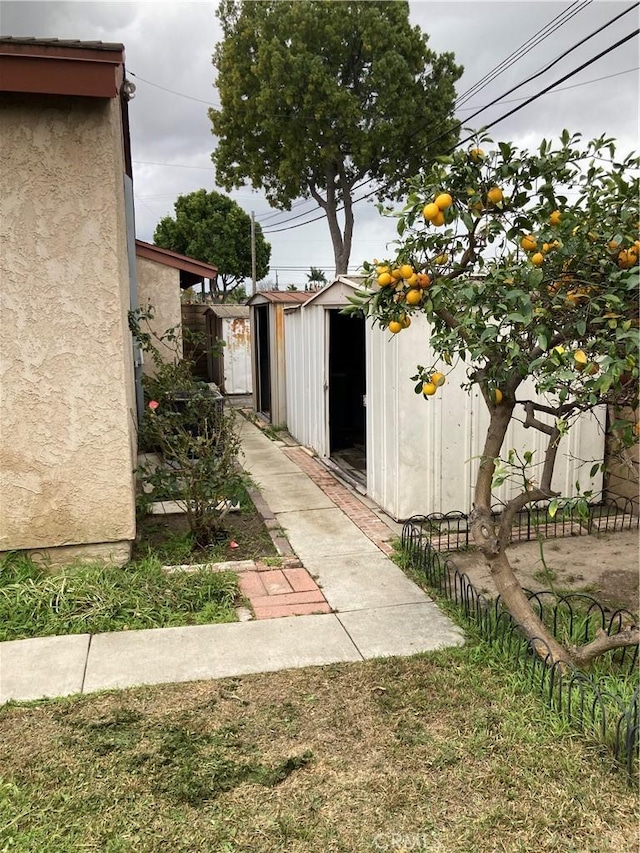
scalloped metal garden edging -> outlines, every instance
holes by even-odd
[[[518,625],[501,603],[500,597],[492,599],[478,592],[466,574],[460,571],[453,560],[445,558],[434,545],[433,538],[439,543],[443,540],[443,521],[459,535],[466,526],[467,516],[463,513],[449,513],[445,516],[414,516],[405,522],[402,533],[402,546],[414,567],[422,571],[429,585],[458,606],[467,620],[475,626],[487,640],[498,644],[512,656],[532,687],[569,723],[595,737],[612,752],[616,767],[624,767],[631,778],[635,778],[638,771],[638,748],[640,735],[639,704],[639,687],[627,706],[619,697],[605,690],[586,674],[575,668],[567,669],[551,662],[551,655],[542,658],[521,632]],[[525,590],[529,599],[554,636],[567,631],[579,641],[588,642],[600,628],[613,635],[637,619],[629,611],[622,609],[611,612],[591,596],[583,593],[573,593],[558,597],[551,591],[532,592]],[[616,672],[630,675],[637,669],[638,647],[618,649],[608,656]],[[629,512],[619,513],[624,518],[625,528],[616,525],[615,529],[632,529],[638,522]],[[612,514],[607,513],[604,520],[607,525]],[[467,527],[464,544],[469,544]],[[454,538],[447,533],[445,542]]]

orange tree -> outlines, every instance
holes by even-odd
[[[577,495],[561,497],[550,488],[559,441],[581,414],[602,404],[636,407],[638,383],[638,161],[633,156],[617,159],[613,140],[603,138],[586,143],[565,131],[557,145],[543,140],[535,153],[479,136],[473,148],[440,158],[431,171],[410,181],[406,207],[397,214],[399,239],[393,257],[365,266],[369,288],[358,293],[350,310],[361,310],[393,334],[406,332],[412,313],[424,312],[430,324],[432,345],[441,362],[416,370],[416,390],[428,400],[445,381],[449,366],[460,358],[467,366],[468,387],[479,387],[490,415],[476,482],[471,523],[474,540],[487,562],[504,603],[540,654],[584,666],[609,648],[638,643],[638,627],[626,628],[613,638],[603,634],[582,647],[564,646],[554,639],[531,608],[505,553],[515,515],[532,501],[548,500],[550,514]],[[544,458],[536,462],[530,452],[518,457],[502,448],[507,429],[514,416],[546,435]],[[505,503],[497,520],[491,515],[492,491],[507,477],[518,477],[522,487]],[[620,427],[620,437],[627,445],[637,440],[637,426]],[[539,394],[530,399],[523,390],[523,382],[531,377]]]

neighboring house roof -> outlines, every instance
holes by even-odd
[[[124,77],[124,45],[116,43],[0,36],[0,91],[35,94],[69,95],[102,98],[114,98],[118,96]]]
[[[181,277],[181,287],[188,287],[195,283],[204,279],[216,279],[218,272],[217,267],[154,245],[136,239],[136,256],[178,269],[182,273],[191,274],[184,279]]]
[[[264,300],[268,302],[275,303],[293,304],[306,302],[309,298],[309,293],[302,291],[263,291],[256,294],[249,299],[248,304],[250,305]]]
[[[236,319],[249,318],[249,308],[247,305],[215,304],[209,306],[208,310],[220,319]]]

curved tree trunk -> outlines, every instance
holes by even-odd
[[[541,478],[540,486],[521,493],[507,503],[501,515],[497,531],[491,512],[491,497],[495,460],[499,456],[515,405],[514,388],[509,388],[505,394],[504,405],[493,405],[485,393],[491,417],[476,483],[474,510],[471,519],[473,537],[489,568],[498,593],[507,609],[541,658],[563,665],[587,666],[602,653],[620,647],[637,645],[640,637],[639,626],[630,626],[612,637],[601,631],[594,640],[582,647],[565,647],[553,636],[534,611],[518,580],[506,554],[506,549],[510,542],[512,524],[517,513],[529,503],[552,497],[551,482],[560,436],[558,429],[541,422],[535,417],[533,403],[524,404],[528,415],[524,426],[533,426],[549,436]]]
[[[495,468],[494,460],[499,457],[515,404],[510,391],[505,393],[504,403],[499,405],[489,404],[491,418],[482,455],[476,484],[474,509],[472,515],[472,532],[474,540],[485,559],[499,594],[508,610],[542,658],[549,656],[554,662],[559,661],[569,662],[571,658],[567,650],[557,642],[534,612],[516,576],[505,552],[510,536],[512,514],[503,513],[503,523],[496,532],[491,512],[492,479]],[[534,499],[539,499],[544,495],[536,490],[519,501],[524,505]]]

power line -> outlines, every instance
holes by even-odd
[[[586,68],[639,34],[640,30],[636,30],[618,41],[564,76],[559,80],[551,84],[537,94],[527,99],[526,102],[512,109],[484,127],[487,130],[529,105],[560,84]],[[288,227],[262,231],[265,235],[287,231],[307,225],[324,218],[324,213],[306,222]],[[353,205],[370,197],[380,191],[381,187],[353,200]],[[474,135],[472,134],[456,144],[448,153],[450,153],[458,147],[473,139]]]
[[[127,73],[134,77],[138,80],[160,90],[189,100],[207,105],[218,109],[222,108],[220,104],[217,104],[174,90],[165,87],[139,76],[129,69],[127,69]]]
[[[610,79],[629,73],[640,70],[640,66],[636,66],[636,67],[612,74],[564,87],[561,87],[555,90],[554,93],[566,91],[593,83]],[[525,97],[506,100],[501,101],[502,104],[514,103],[519,101],[526,100],[528,96],[523,96]],[[477,109],[477,107],[462,107],[461,110],[468,110]],[[491,105],[485,105],[482,110],[488,109]]]
[[[491,82],[511,67],[524,56],[549,37],[557,30],[587,7],[593,0],[586,0],[578,9],[571,11],[577,2],[573,3],[533,36],[493,69],[480,81],[460,96],[458,100],[462,104],[483,89]],[[562,22],[557,20],[563,18]],[[555,22],[557,26],[552,26]]]

